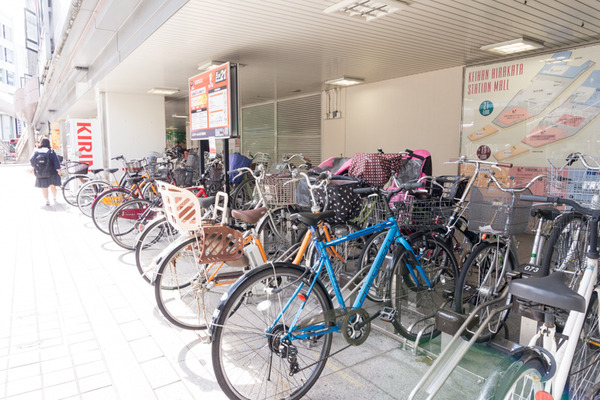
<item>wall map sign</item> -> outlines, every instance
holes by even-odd
[[[194,140],[213,138],[228,138],[231,136],[230,73],[230,64],[226,63],[214,69],[195,76],[189,79],[190,125],[191,139]]]
[[[548,159],[563,158],[574,152],[596,155],[600,153],[600,142],[594,137],[600,126],[600,45],[580,48],[496,64],[469,67],[465,69],[463,96],[463,124],[461,136],[461,154],[471,158],[480,158],[488,156],[492,160],[514,163],[511,172],[512,177],[528,175],[531,171],[540,172],[548,165]]]

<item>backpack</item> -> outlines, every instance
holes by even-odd
[[[48,178],[52,175],[53,169],[53,165],[52,161],[50,157],[52,152],[50,151],[42,153],[38,153],[34,161],[34,173],[37,178]]]

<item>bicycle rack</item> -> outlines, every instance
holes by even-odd
[[[513,304],[506,304],[494,309],[483,322],[481,322],[477,330],[469,341],[463,340],[462,336],[481,309],[485,308],[504,301],[508,295],[508,286],[498,298],[480,305],[474,309],[455,334],[426,373],[411,392],[408,398],[410,400],[414,398],[422,388],[428,394],[427,399],[431,399],[436,394],[452,372],[459,363],[470,348],[477,340],[485,328],[495,315],[510,308]]]

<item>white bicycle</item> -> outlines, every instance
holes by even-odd
[[[502,361],[488,379],[479,399],[586,399],[587,394],[600,379],[600,333],[598,319],[599,314],[598,261],[598,221],[600,217],[600,195],[595,195],[589,205],[585,206],[571,199],[526,195],[521,195],[521,200],[552,203],[569,206],[589,219],[589,233],[587,258],[584,271],[578,271],[582,275],[577,292],[569,288],[567,275],[563,272],[556,272],[541,278],[516,279],[511,281],[508,291],[514,298],[522,312],[543,322],[537,333],[531,340],[528,345],[513,351],[509,357]],[[566,313],[568,314],[562,331],[557,330],[556,320]]]

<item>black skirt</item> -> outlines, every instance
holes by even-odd
[[[51,185],[57,186],[61,186],[61,179],[59,175],[58,174],[54,174],[48,178],[37,178],[36,176],[35,187],[42,188],[47,188]]]

